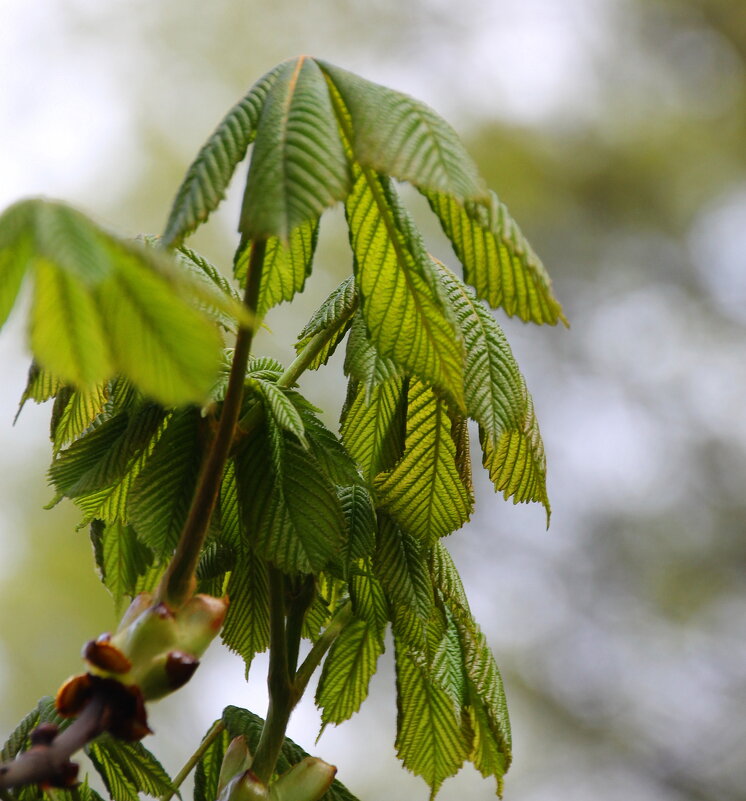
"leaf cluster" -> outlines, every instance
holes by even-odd
[[[197,573],[201,590],[231,597],[222,639],[249,666],[271,643],[270,568],[288,577],[311,576],[314,592],[303,623],[302,635],[316,642],[341,604],[349,602],[354,613],[327,653],[316,694],[324,726],[350,719],[364,700],[390,625],[394,635],[398,707],[396,748],[404,765],[427,780],[433,792],[467,760],[501,784],[511,758],[510,729],[499,672],[442,539],[466,524],[473,508],[468,420],[477,425],[483,463],[496,489],[515,502],[539,501],[549,514],[544,451],[530,395],[504,334],[485,302],[525,321],[554,324],[565,320],[546,271],[500,200],[486,188],[453,129],[424,104],[317,59],[301,58],[281,64],[259,80],[218,126],[186,173],[158,247],[117,239],[63,204],[25,200],[0,217],[0,324],[5,321],[26,274],[33,280],[30,340],[35,360],[22,401],[54,399],[51,434],[55,456],[48,474],[57,498],[72,498],[89,526],[100,576],[117,601],[156,584],[178,543],[225,398],[232,351],[222,351],[220,332],[257,323],[271,308],[301,292],[312,269],[320,216],[330,205],[344,203],[353,270],[298,334],[295,361],[287,367],[257,355],[247,363],[240,415]],[[252,246],[266,243],[253,316],[239,309],[233,284],[182,241],[215,210],[250,144],[252,150],[239,227],[242,236],[233,264],[236,285],[250,282]],[[337,436],[296,386],[302,371],[322,367],[344,341],[348,389]],[[89,752],[116,801],[126,801],[168,779],[144,767],[142,755],[97,740]],[[395,180],[410,182],[428,199],[463,268],[464,281],[430,255],[396,189]],[[203,756],[197,776],[198,799],[213,801],[222,737]],[[254,736],[259,720],[231,707],[223,713],[227,730]]]

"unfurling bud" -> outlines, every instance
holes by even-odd
[[[222,792],[218,797],[218,801],[267,801],[271,797],[267,786],[256,777],[249,769],[241,773],[237,774],[227,783]]]
[[[94,694],[104,695],[113,712],[111,733],[128,739],[138,739],[149,733],[143,702],[158,699],[183,686],[192,676],[199,664],[199,659],[221,628],[227,609],[228,599],[197,594],[175,612],[164,602],[153,605],[151,595],[143,592],[133,600],[114,635],[104,634],[84,646],[83,656],[88,666],[88,673],[69,679],[58,692],[56,703],[58,711],[65,716],[77,715]]]
[[[290,770],[280,776],[270,787],[269,801],[318,801],[330,787],[336,774],[336,768],[320,759],[309,756],[293,766]]]
[[[230,743],[224,755],[219,775],[217,790],[217,795],[220,796],[223,790],[230,781],[237,775],[245,772],[250,768],[252,761],[252,757],[247,745],[245,736],[241,735],[234,738]]]

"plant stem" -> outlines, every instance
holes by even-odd
[[[199,746],[189,758],[180,771],[173,780],[172,785],[173,789],[160,797],[159,801],[169,801],[177,791],[180,786],[195,767],[200,759],[210,746],[222,733],[225,727],[223,721],[218,719],[213,725],[203,739]]]
[[[268,783],[274,771],[275,765],[281,749],[290,715],[296,702],[292,692],[288,668],[285,617],[285,580],[283,574],[275,567],[269,564],[270,646],[268,677],[269,703],[267,714],[251,769],[261,782]]]
[[[158,589],[156,602],[163,600],[178,608],[194,593],[195,573],[210,520],[215,507],[226,461],[234,438],[234,434],[242,403],[245,375],[254,334],[254,326],[241,325],[238,331],[227,389],[217,430],[209,451],[203,464],[187,518],[181,533],[179,542]],[[251,320],[255,319],[266,245],[265,239],[253,242],[243,302],[251,315]]]
[[[326,629],[318,638],[303,662],[297,670],[294,681],[293,689],[297,699],[302,696],[312,675],[331,646],[353,616],[351,601],[347,600],[335,613]]]

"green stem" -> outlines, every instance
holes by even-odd
[[[194,592],[195,574],[201,551],[216,503],[225,465],[232,443],[242,403],[245,376],[255,328],[242,325],[238,331],[227,389],[217,430],[209,452],[203,464],[187,518],[181,533],[179,543],[158,588],[156,602],[162,599],[175,606],[181,606]],[[253,242],[243,302],[254,320],[256,313],[266,245],[265,239]]]
[[[345,627],[353,617],[352,605],[349,600],[336,611],[327,627],[317,640],[296,673],[293,686],[294,694],[298,699],[302,696],[312,675],[321,662],[326,653]]]
[[[285,616],[285,577],[275,566],[269,565],[270,643],[268,678],[269,701],[268,710],[251,768],[259,780],[267,784],[272,776],[281,748],[290,716],[296,701],[292,694],[288,667]]]
[[[225,727],[223,721],[218,719],[213,725],[205,736],[197,749],[189,758],[178,774],[174,778],[172,782],[172,790],[160,797],[159,801],[169,801],[177,791],[180,786],[195,767],[201,758],[210,746],[222,733]]]

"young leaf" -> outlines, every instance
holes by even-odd
[[[196,766],[194,780],[194,801],[216,801],[219,776],[225,752],[230,742],[231,738],[227,731],[223,730],[210,744],[202,754]],[[207,733],[213,729],[212,725]]]
[[[337,493],[343,513],[347,522],[348,537],[345,543],[345,565],[349,566],[354,561],[365,558],[372,553],[375,547],[376,527],[376,517],[373,501],[367,488],[361,484],[354,484],[349,486],[337,487]]]
[[[306,440],[304,423],[299,412],[286,392],[274,382],[255,378],[250,386],[258,391],[267,414],[271,415],[276,426],[293,434],[306,449],[308,445]]]
[[[352,317],[358,305],[358,296],[353,276],[348,276],[330,295],[299,334],[295,347],[297,353],[301,352],[311,341],[314,337],[323,332],[327,333],[329,338],[322,349],[310,364],[308,369],[316,369],[326,363],[349,328]]]
[[[355,616],[368,622],[382,635],[390,619],[389,602],[383,587],[373,571],[371,557],[366,557],[351,566],[348,586],[349,594]]]
[[[395,637],[398,718],[396,744],[397,754],[405,766],[414,773],[423,777],[431,788],[431,796],[435,795],[443,781],[458,771],[469,753],[463,737],[460,711],[447,691],[434,682],[426,666],[412,655],[404,644]]]
[[[198,227],[220,203],[238,163],[244,159],[248,146],[256,136],[256,128],[264,101],[283,65],[279,65],[262,77],[252,88],[247,95],[230,110],[202,148],[188,170],[174,200],[163,236],[163,244],[167,247],[180,245],[184,238]]]
[[[228,647],[244,659],[247,677],[253,657],[269,647],[270,634],[268,577],[266,563],[247,548],[239,557],[232,569],[226,593],[230,599],[230,603],[221,635],[223,641]]]
[[[100,567],[103,583],[111,593],[118,608],[126,596],[135,596],[138,579],[145,574],[153,561],[153,553],[149,548],[139,541],[133,529],[118,522],[106,524],[96,519],[92,524],[92,539],[100,539]]]
[[[4,266],[2,308],[12,302],[18,273],[31,267],[35,283],[31,313],[30,339],[34,353],[40,364],[56,376],[81,387],[89,387],[121,372],[131,378],[146,393],[166,404],[205,400],[220,363],[221,341],[216,327],[184,298],[188,282],[174,270],[170,258],[140,244],[117,239],[78,212],[59,202],[27,199],[0,216],[0,260]]]
[[[450,318],[432,263],[414,226],[396,194],[390,180],[356,167],[354,185],[345,207],[355,261],[355,278],[360,294],[361,309],[371,341],[381,356],[390,358],[407,372],[444,391],[457,409],[463,408],[463,346]]]
[[[304,56],[281,65],[265,100],[259,121],[247,181],[239,228],[246,237],[254,239],[276,236],[285,241],[297,225],[317,219],[324,210],[347,195],[350,183],[349,168],[341,142],[325,79],[314,61]]]
[[[362,469],[365,479],[369,482],[382,471],[392,468],[401,457],[404,447],[407,404],[407,382],[395,376],[366,393],[365,387],[351,380],[347,402],[343,411],[340,429],[345,447]]]
[[[202,448],[199,439],[200,418],[199,411],[192,406],[173,412],[147,463],[134,482],[127,501],[127,515],[139,538],[161,556],[169,555],[175,547],[182,527],[188,512],[200,465]]]
[[[424,192],[464,268],[464,279],[475,287],[477,295],[495,308],[503,307],[509,316],[517,315],[522,320],[555,325],[559,320],[567,324],[562,308],[554,296],[551,281],[544,267],[504,205],[491,190],[485,203],[468,202],[463,204],[443,193]]]
[[[451,436],[451,423],[445,403],[434,395],[433,391],[420,382],[412,382],[409,389],[405,454],[393,469],[379,475],[374,482],[379,503],[403,529],[422,543],[428,545],[457,529],[468,520],[472,506],[472,499],[462,482],[455,462],[456,448]]]
[[[328,564],[339,560],[345,531],[345,521],[334,488],[312,453],[303,449],[295,438],[272,426],[259,426],[245,440],[235,463],[240,506],[246,529],[258,554],[288,572],[318,572]]]
[[[466,357],[464,369],[464,388],[468,414],[479,423],[485,465],[497,489],[516,502],[537,501],[544,505],[549,516],[550,509],[546,488],[546,463],[543,446],[530,395],[504,335],[491,313],[476,298],[473,291],[442,265],[438,264],[442,280],[466,343]]]
[[[98,287],[98,299],[110,347],[118,368],[144,392],[169,406],[190,402],[204,403],[217,376],[223,344],[217,329],[199,312],[185,303],[163,277],[148,269],[133,255],[127,258],[123,255],[118,262],[118,269]]]
[[[267,243],[257,304],[257,315],[262,318],[270,309],[284,301],[290,301],[296,293],[302,291],[311,269],[318,236],[318,220],[310,220],[299,225],[290,232],[286,241],[276,236],[270,237]],[[241,285],[245,285],[252,241],[248,239],[237,252],[234,264],[234,275]]]
[[[250,753],[255,753],[264,723],[262,718],[247,710],[233,706],[229,706],[224,709],[222,718],[230,737],[245,735]],[[283,773],[309,755],[287,736],[283,743],[276,767],[278,773]],[[359,801],[356,797],[352,795],[342,783],[335,779],[330,788],[318,801]]]
[[[101,776],[114,801],[137,801],[139,792],[156,797],[173,790],[170,778],[158,760],[140,742],[128,742],[115,738],[107,733],[86,745],[86,752]]]
[[[367,696],[370,679],[375,672],[378,658],[384,649],[383,639],[376,626],[365,620],[352,619],[334,642],[324,663],[316,694],[316,704],[322,709],[322,726],[331,723],[338,724],[350,718],[358,709]]]
[[[36,362],[32,362],[29,367],[26,387],[22,396],[19,402],[19,407],[16,414],[16,421],[20,414],[25,403],[30,399],[38,403],[42,403],[56,396],[63,386],[62,382],[56,377],[39,366]]]
[[[395,606],[404,607],[425,622],[429,618],[433,607],[433,595],[432,584],[425,560],[425,554],[419,544],[411,535],[399,529],[387,515],[379,513],[378,526],[378,541],[373,563],[374,570],[384,589],[389,603]]]
[[[109,398],[108,391],[108,384],[98,384],[89,390],[76,390],[66,387],[59,390],[53,407],[50,431],[55,453],[81,436],[104,411]]]
[[[402,373],[394,361],[390,358],[382,357],[369,338],[366,326],[362,315],[358,313],[353,316],[347,347],[344,367],[345,373],[359,382],[365,387],[367,396],[376,387],[385,381]]]
[[[364,79],[324,61],[317,61],[340,96],[349,114],[352,128],[351,142],[355,159],[363,166],[411,183],[420,188],[444,192],[462,201],[484,199],[486,190],[473,162],[450,125],[426,105],[408,96]]]

